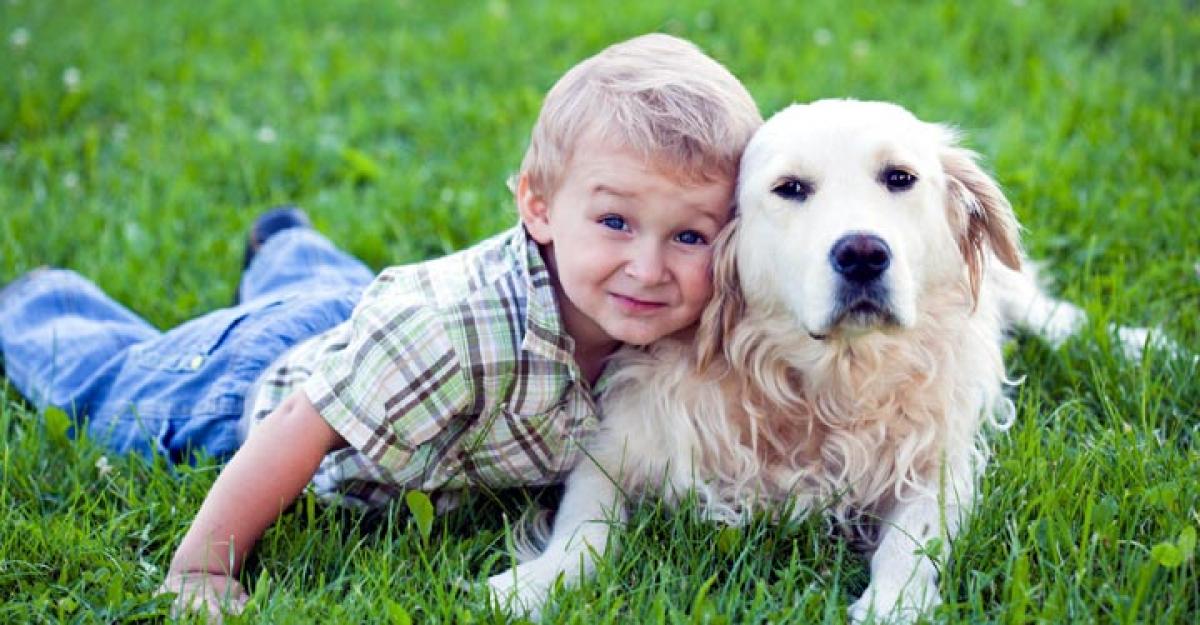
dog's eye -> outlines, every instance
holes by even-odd
[[[812,186],[804,181],[792,178],[788,178],[778,183],[772,189],[772,193],[784,199],[794,201],[801,202],[805,201],[812,192]]]
[[[894,168],[889,168],[884,171],[882,175],[882,181],[889,191],[894,192],[906,191],[914,186],[918,179],[915,175],[902,169]]]

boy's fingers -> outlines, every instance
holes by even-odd
[[[224,614],[239,614],[244,610],[249,598],[242,585],[236,580],[224,576],[203,574],[181,574],[169,576],[157,590],[156,594],[175,594],[176,598],[171,607],[171,618],[177,618],[186,613],[206,613],[212,623],[220,623]]]

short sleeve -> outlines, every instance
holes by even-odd
[[[397,479],[401,479],[417,446],[437,435],[472,402],[474,392],[436,311],[421,302],[399,305],[390,297],[362,301],[349,320],[339,330],[344,336],[330,342],[316,363],[312,374],[305,384],[304,391],[319,413],[350,445]]]

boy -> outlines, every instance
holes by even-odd
[[[28,320],[41,278],[35,275],[0,303],[0,338],[14,384],[36,402],[71,407],[91,415],[89,430],[120,449],[146,450],[153,444],[174,456],[197,446],[219,455],[238,446],[237,415],[254,425],[216,481],[174,556],[163,590],[180,593],[181,603],[216,614],[223,602],[239,610],[247,597],[236,579],[244,558],[263,532],[310,482],[322,498],[367,506],[382,504],[407,489],[450,491],[474,485],[502,487],[559,482],[578,458],[578,441],[598,424],[593,394],[608,356],[622,344],[642,345],[692,327],[710,296],[710,245],[729,217],[739,154],[762,119],[748,93],[728,71],[689,43],[664,35],[647,35],[611,47],[571,69],[547,94],[514,188],[521,225],[442,260],[385,270],[363,291],[362,269],[306,227],[285,228],[266,239],[249,264],[240,291],[244,304],[191,322],[220,317],[198,338],[180,330],[142,342],[128,312],[107,307],[90,332],[74,332],[69,339],[105,340],[120,348],[121,357],[66,388],[52,366],[26,367],[21,356],[32,350],[22,332],[51,344],[57,328]],[[164,406],[174,409],[197,406],[204,415],[179,421],[148,414]],[[94,388],[142,389],[153,401]],[[160,366],[153,384],[134,383],[147,367]],[[112,416],[135,407],[137,420]]]

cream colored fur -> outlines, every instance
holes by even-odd
[[[625,349],[612,364],[617,372],[602,402],[603,429],[588,446],[590,456],[572,473],[548,543],[539,556],[488,580],[496,598],[536,614],[559,575],[568,583],[588,574],[608,546],[611,524],[625,521],[625,497],[657,496],[672,501],[693,490],[710,518],[737,524],[759,509],[823,512],[859,544],[872,549],[870,586],[849,611],[853,619],[911,620],[940,602],[934,561],[916,550],[938,544],[948,547],[975,499],[976,480],[988,456],[984,433],[1010,425],[1015,411],[1003,392],[1006,376],[1000,347],[1005,327],[1024,325],[1058,342],[1077,329],[1085,319],[1077,308],[1045,296],[1028,273],[1022,273],[1017,224],[1007,200],[944,126],[922,122],[891,104],[837,100],[790,107],[766,122],[744,155],[738,193],[739,216],[718,242],[714,271],[716,295],[693,342],[663,340],[647,349]],[[892,261],[878,282],[885,291],[883,311],[873,316],[839,315],[840,275],[830,267],[831,245],[855,232],[876,235],[889,245]],[[881,181],[882,171],[898,167],[918,176],[909,190],[889,190]],[[800,202],[774,192],[781,182],[794,179],[810,184],[812,193]]]

